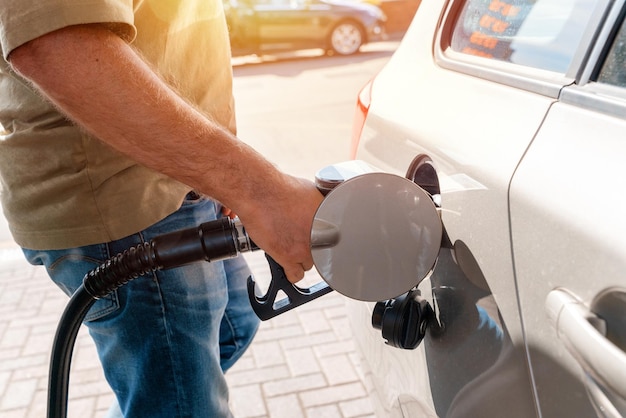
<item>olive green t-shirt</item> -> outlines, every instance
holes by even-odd
[[[232,94],[232,73],[227,30],[221,0],[3,0],[0,10],[0,44],[2,55],[0,62],[0,163],[1,196],[4,212],[15,240],[23,247],[34,249],[60,249],[105,242],[135,233],[160,220],[178,209],[190,188],[121,155],[103,143],[78,129],[22,80],[10,71],[6,59],[13,49],[39,36],[67,26],[90,23],[103,23],[136,48],[182,94],[216,121],[234,132],[235,124]]]

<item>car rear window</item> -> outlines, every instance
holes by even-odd
[[[456,51],[486,58],[562,73],[566,72],[575,53],[598,0],[466,0],[454,26],[451,42],[451,48]]]
[[[623,21],[619,30],[610,48],[606,59],[600,71],[597,81],[599,82],[626,88],[626,20]]]

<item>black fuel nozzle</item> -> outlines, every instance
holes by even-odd
[[[383,301],[377,302],[373,310],[372,317],[372,326],[376,329],[381,330],[383,339],[385,339],[387,344],[394,347],[405,349],[414,349],[420,344],[424,337],[427,329],[434,316],[433,310],[428,302],[421,296],[421,292],[417,289],[412,290],[396,298]]]
[[[158,236],[148,243],[141,244],[128,250],[88,273],[84,280],[84,286],[88,293],[95,299],[102,297],[131,280],[150,271],[172,268],[199,261],[209,262],[236,257],[239,253],[258,250],[258,246],[251,240],[239,219],[224,218],[204,223],[196,227],[180,230]],[[282,267],[271,257],[266,254],[271,273],[271,280],[267,293],[260,296],[253,276],[248,277],[248,293],[251,306],[258,317],[263,320],[267,320],[328,293],[332,290],[324,281],[307,288],[299,287],[289,282]],[[281,300],[279,296],[286,295]]]
[[[303,288],[289,282],[283,268],[270,256],[266,254],[267,259],[271,270],[271,280],[267,291],[264,295],[259,293],[255,280],[251,275],[247,282],[249,298],[252,308],[260,319],[265,321],[285,312],[309,302],[334,290],[325,282],[321,281],[308,288]],[[285,296],[277,301],[277,298],[282,290]]]
[[[202,260],[209,262],[236,257],[239,253],[257,250],[258,246],[252,242],[238,218],[232,219],[224,217],[217,220],[204,223],[197,227],[176,231],[155,237],[152,241],[157,260],[161,268],[170,268]]]
[[[211,262],[228,258],[236,257],[240,252],[252,251],[258,248],[249,238],[243,226],[239,220],[226,217],[204,223],[199,226],[176,231],[158,236],[149,242],[143,243],[129,249],[111,258],[85,275],[83,285],[88,294],[97,299],[105,296],[130,281],[149,272],[181,266],[194,262],[203,261]]]

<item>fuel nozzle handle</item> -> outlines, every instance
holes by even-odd
[[[264,295],[259,294],[259,290],[253,277],[249,277],[247,283],[249,300],[253,309],[259,318],[264,321],[309,302],[334,290],[325,282],[321,281],[308,288],[303,288],[289,282],[283,268],[269,255],[265,254],[271,270],[271,280],[267,291]],[[281,290],[285,296],[281,299],[277,300]]]

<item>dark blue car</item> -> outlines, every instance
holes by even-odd
[[[281,51],[289,51],[312,48],[321,48],[331,54],[348,55],[358,52],[361,46],[372,41],[380,40],[384,37],[386,16],[379,7],[369,4],[353,1],[315,0],[225,0],[225,9],[230,32],[233,55],[258,54]]]

